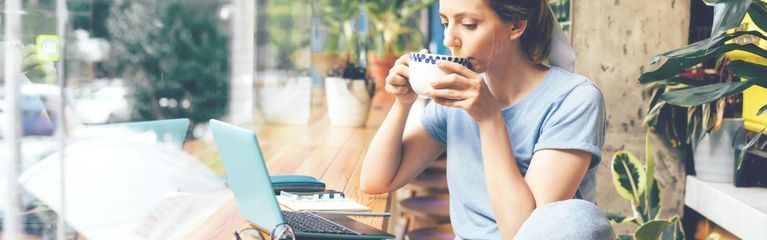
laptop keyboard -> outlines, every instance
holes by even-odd
[[[311,213],[307,212],[286,211],[282,211],[286,221],[296,232],[321,233],[347,234],[356,235],[360,234],[347,228],[334,223],[326,219]]]

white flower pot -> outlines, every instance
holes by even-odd
[[[699,141],[693,144],[693,150],[694,166],[696,175],[699,179],[711,182],[716,182],[729,183],[733,181],[734,171],[733,166],[735,159],[735,149],[733,144],[733,140],[739,130],[743,128],[743,118],[725,118],[720,129],[713,133],[707,134]]]
[[[273,76],[264,76],[259,79],[262,82],[258,92],[258,102],[262,113],[266,122],[277,124],[307,124],[309,120],[311,111],[311,79],[307,76],[289,76],[286,74],[276,74]]]
[[[335,77],[326,77],[325,82],[326,100],[328,111],[327,113],[331,124],[341,126],[347,126],[356,127],[365,126],[367,120],[370,107],[370,102],[371,98],[367,81],[358,79],[354,80]]]

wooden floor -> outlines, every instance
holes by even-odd
[[[388,110],[389,102],[371,108],[367,125],[363,127],[345,127],[331,125],[322,106],[315,106],[308,125],[283,125],[263,123],[256,124],[252,127],[258,138],[271,175],[286,174],[303,174],[317,177],[326,184],[326,188],[343,191],[349,196],[371,207],[373,211],[388,211],[392,205],[388,194],[374,195],[363,194],[359,189],[359,184],[361,161],[370,141]],[[231,239],[234,231],[246,226],[247,221],[239,214],[235,201],[231,199],[201,226],[188,235],[187,239]],[[184,149],[199,157],[215,160],[206,160],[208,165],[215,169],[221,169],[213,143],[202,140],[195,143],[189,143]],[[387,229],[388,219],[381,217],[354,217],[359,220],[380,229]]]

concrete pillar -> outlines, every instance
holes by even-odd
[[[644,140],[646,127],[642,127],[642,121],[647,111],[648,99],[642,92],[643,87],[638,83],[638,78],[641,73],[650,69],[649,60],[657,54],[687,45],[690,14],[690,0],[653,0],[641,1],[619,0],[572,0],[572,43],[577,55],[576,72],[584,75],[595,81],[602,90],[606,102],[608,126],[605,146],[602,153],[602,162],[599,167],[598,178],[597,202],[602,209],[630,214],[628,201],[619,197],[612,185],[609,166],[612,156],[616,150],[625,149],[644,159]],[[652,141],[657,152],[661,153],[656,158],[656,175],[659,179],[662,195],[663,217],[669,217],[673,214],[681,214],[683,209],[684,181],[685,173],[683,159],[669,149],[668,145],[661,141]]]

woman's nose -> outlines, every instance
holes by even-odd
[[[450,28],[446,28],[444,32],[444,34],[443,45],[447,48],[452,50],[456,48],[460,47],[461,43],[459,39],[450,30]]]

